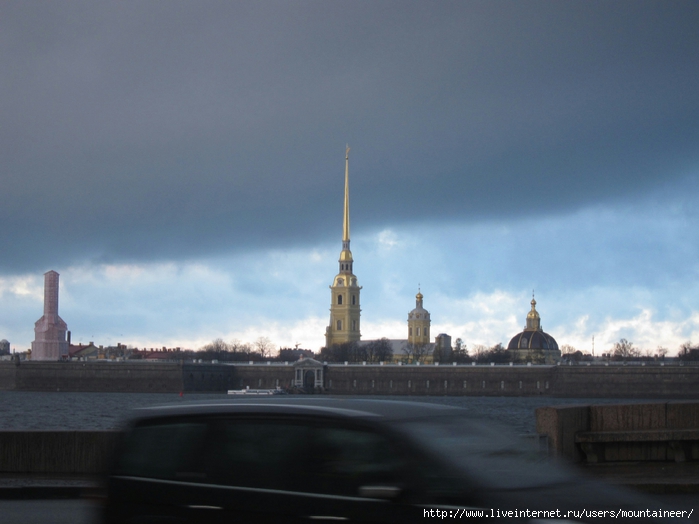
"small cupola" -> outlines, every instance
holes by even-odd
[[[526,325],[525,330],[532,331],[541,331],[540,319],[540,315],[536,310],[536,301],[533,296],[530,305],[531,303],[531,309],[526,318]]]

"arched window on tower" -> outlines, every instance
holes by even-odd
[[[343,302],[342,299],[343,298],[341,294],[337,296],[337,303],[338,305],[342,305]]]
[[[412,337],[412,327],[409,327],[409,336]]]
[[[337,324],[337,329],[338,331],[342,330],[342,320],[337,320],[336,326]]]
[[[416,336],[418,336],[419,338],[420,334],[420,327],[417,327],[416,330]]]
[[[352,331],[357,331],[357,322],[356,320],[352,320]]]
[[[352,305],[356,305],[356,295],[352,295]]]

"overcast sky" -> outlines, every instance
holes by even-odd
[[[0,2],[0,336],[24,351],[34,338],[33,324],[42,314],[43,272],[53,269],[61,274],[60,312],[77,342],[197,348],[216,337],[249,341],[266,335],[278,346],[322,347],[341,242],[345,143],[350,145],[351,230],[355,272],[362,286],[362,338],[406,338],[408,314],[420,283],[435,333],[446,332],[470,345],[505,343],[522,328],[534,288],[544,329],[563,344],[602,351],[623,336],[646,350],[699,341],[699,8],[696,1],[460,1],[454,2],[200,1]]]

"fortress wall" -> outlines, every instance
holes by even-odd
[[[551,376],[551,368],[542,366],[535,367],[493,366],[339,366],[332,365],[326,368],[325,384],[327,392],[333,394],[408,395],[533,396],[550,394]]]
[[[0,362],[0,391],[10,391],[16,389],[16,380],[15,382],[16,367],[13,362],[5,361]]]
[[[190,392],[223,392],[234,388],[235,377],[236,373],[236,367],[227,365],[203,363],[201,364],[185,364],[181,367],[183,387],[183,391]]]
[[[283,388],[291,386],[294,373],[294,366],[274,363],[270,365],[264,364],[241,364],[237,365],[223,364],[186,364],[182,367],[184,391],[193,392],[225,392],[229,390],[250,388],[255,389],[272,389],[278,386]]]
[[[699,366],[614,366],[594,365],[592,366],[557,366],[552,374],[551,395],[562,397],[595,398],[611,397],[622,398],[699,398]]]
[[[457,395],[480,396],[545,396],[589,398],[699,398],[699,366],[518,366],[455,366],[337,365],[325,365],[325,385],[327,393],[343,395]],[[230,389],[259,388],[267,389],[290,386],[294,376],[294,366],[278,364],[188,364],[136,362],[23,362],[19,367],[10,362],[0,362],[0,390],[49,391],[152,392],[224,392]]]
[[[22,362],[19,367],[9,363],[15,370],[15,381],[13,389],[23,391],[117,392],[182,392],[182,365],[173,363],[121,362]],[[2,380],[5,362],[0,364],[0,380]],[[1,390],[5,385],[0,385]]]
[[[525,396],[543,396],[593,398],[699,398],[699,366],[538,366],[353,366],[331,365],[326,368],[325,382],[327,391],[332,394],[415,395]]]
[[[229,389],[244,389],[248,387],[252,389],[272,389],[278,386],[284,388],[291,387],[294,376],[294,368],[291,364],[287,365],[273,363],[272,365],[261,364],[249,365],[241,365],[235,366],[235,373],[232,385]]]

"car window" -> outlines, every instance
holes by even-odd
[[[389,439],[383,435],[369,430],[337,427],[319,427],[314,429],[312,443],[312,459],[309,464],[309,481],[314,491],[320,493],[351,496],[359,496],[361,487],[372,486],[389,486],[398,487],[404,480],[405,462]]]
[[[211,478],[215,483],[245,487],[290,490],[297,490],[305,471],[308,451],[309,427],[303,425],[280,421],[261,421],[240,419],[218,421],[215,442],[212,448],[217,450],[211,464],[212,471]]]
[[[205,422],[182,422],[180,423],[166,423],[138,426],[128,433],[123,444],[123,450],[115,469],[117,475],[135,476],[171,480],[194,480],[205,476],[201,459],[206,444],[205,439],[208,427]]]
[[[296,492],[359,496],[359,488],[368,485],[389,485],[396,486],[402,482],[401,474],[404,464],[389,440],[379,434],[363,430],[318,425],[317,421],[259,420],[241,418],[218,421],[217,441],[211,449],[217,449],[216,460],[212,462],[213,473],[209,476],[214,482],[232,486],[283,490]]]

